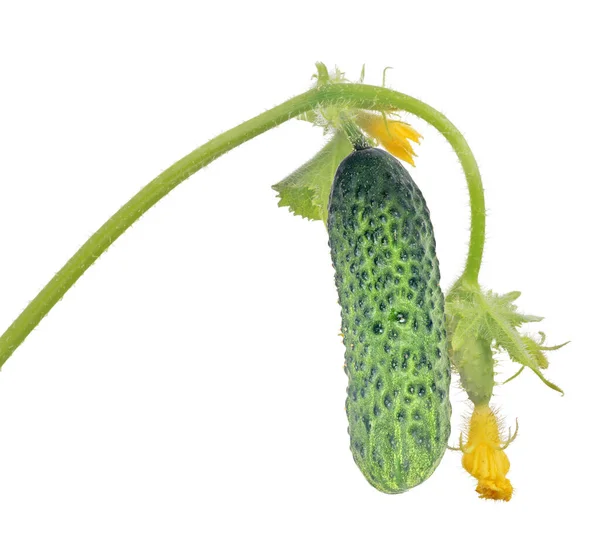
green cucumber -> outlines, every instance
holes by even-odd
[[[356,463],[368,481],[378,490],[388,493],[400,493],[421,483],[432,474],[444,454],[449,437],[451,408],[449,400],[450,368],[445,327],[444,298],[439,283],[440,275],[431,220],[422,194],[408,173],[394,157],[380,149],[366,148],[354,152],[344,159],[336,172],[330,197],[327,224],[336,285],[342,312],[342,332],[345,349],[345,371],[349,379],[346,404],[351,449]]]

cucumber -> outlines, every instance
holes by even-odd
[[[342,332],[345,349],[345,371],[349,378],[346,407],[349,424],[350,445],[354,460],[368,481],[378,490],[388,493],[401,493],[421,483],[432,474],[444,454],[449,437],[451,408],[449,400],[450,367],[445,326],[444,299],[439,283],[440,275],[431,220],[422,194],[403,166],[391,155],[377,148],[356,150],[343,160],[335,175],[330,197],[327,223],[331,253],[342,316]]]

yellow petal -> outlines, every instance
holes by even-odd
[[[412,126],[407,123],[401,121],[395,120],[391,120],[393,121],[388,121],[388,125],[392,124],[393,125],[398,128],[401,126],[402,130],[396,132],[401,132],[409,139],[416,143],[420,143],[420,140],[422,137]]]
[[[508,501],[512,498],[513,488],[506,476],[510,468],[510,463],[504,449],[508,443],[501,439],[498,421],[495,412],[487,405],[481,405],[475,407],[470,420],[467,443],[460,446],[463,453],[462,464],[465,469],[478,480],[477,492],[482,498]]]
[[[412,149],[407,142],[406,144],[383,139],[379,141],[381,145],[393,155],[397,157],[402,160],[407,162],[413,166],[415,166],[413,158],[414,153]]]
[[[392,120],[384,118],[383,115],[362,111],[356,117],[357,123],[370,137],[374,139],[392,154],[414,166],[414,162],[413,157],[415,154],[409,139],[418,144],[422,136],[408,124],[398,120]]]

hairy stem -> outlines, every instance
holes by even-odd
[[[181,182],[223,154],[258,135],[290,119],[315,108],[343,102],[346,107],[379,110],[402,110],[412,113],[426,121],[442,133],[456,152],[466,177],[471,201],[471,231],[469,251],[463,278],[476,283],[482,256],[485,232],[485,210],[483,192],[479,171],[471,151],[464,138],[452,123],[438,111],[413,97],[384,88],[360,84],[328,84],[310,90],[223,133],[181,159],[144,187],[114,214],[68,261],[23,311],[0,338],[0,367],[66,292],[111,244],[143,214]]]

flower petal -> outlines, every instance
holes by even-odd
[[[507,445],[501,438],[496,413],[487,405],[477,405],[474,410],[470,420],[467,443],[461,446],[463,453],[462,464],[466,471],[478,480],[477,492],[482,498],[508,501],[512,498],[513,489],[510,480],[505,477],[510,468],[510,462],[503,448]]]
[[[409,163],[414,166],[414,162],[413,157],[415,153],[409,140],[418,143],[422,137],[419,133],[408,124],[398,120],[385,118],[383,115],[364,111],[360,111],[356,117],[356,122],[370,137],[374,139],[393,155]]]

